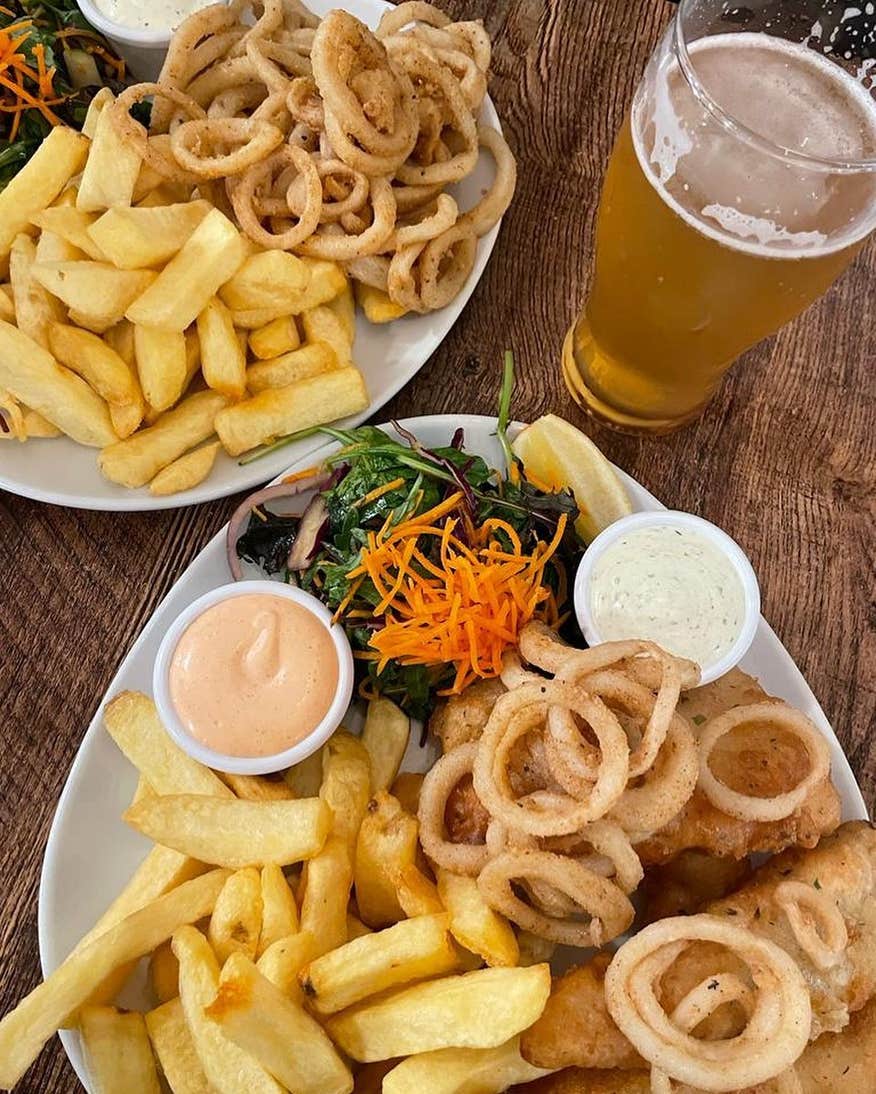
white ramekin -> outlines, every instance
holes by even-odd
[[[720,528],[702,518],[681,511],[661,510],[635,513],[615,521],[595,538],[586,551],[578,567],[574,589],[574,606],[577,620],[588,645],[593,646],[603,641],[592,618],[589,595],[593,569],[605,550],[627,532],[644,527],[665,526],[680,527],[697,533],[717,547],[732,565],[743,586],[745,601],[745,613],[738,637],[723,658],[702,670],[701,684],[709,683],[717,679],[739,663],[751,645],[760,621],[760,593],[757,579],[749,559],[736,542]]]
[[[150,82],[157,78],[166,55],[172,34],[171,30],[149,30],[121,25],[112,20],[100,11],[91,0],[76,0],[80,11],[90,24],[100,31],[124,60],[130,73],[139,80]],[[205,5],[211,0],[205,0]]]
[[[331,613],[317,598],[295,586],[267,580],[244,580],[221,586],[201,596],[180,613],[165,633],[156,656],[153,672],[153,694],[159,716],[172,739],[190,756],[209,767],[226,773],[250,775],[274,773],[283,770],[303,760],[320,748],[339,726],[350,704],[354,680],[354,667],[351,647],[342,626],[332,623]],[[169,676],[172,657],[184,632],[194,620],[214,605],[232,598],[251,594],[265,594],[290,600],[311,612],[325,627],[331,636],[338,660],[338,684],[335,697],[325,717],[304,740],[279,753],[255,757],[230,756],[208,747],[190,734],[179,717],[170,693]]]

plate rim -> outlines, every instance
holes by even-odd
[[[74,788],[80,768],[86,763],[86,744],[102,731],[102,714],[108,698],[118,689],[120,680],[163,605],[179,585],[185,581],[194,565],[216,541],[221,541],[227,528],[226,524],[208,539],[154,609],[128,650],[104,691],[80,742],[58,799],[46,842],[40,873],[37,915],[38,946],[42,976],[47,976],[56,966],[49,966],[46,956],[50,928],[48,902],[49,879],[56,869],[60,854],[56,845],[66,814],[75,800]],[[857,779],[842,745],[818,700],[790,653],[761,613],[758,635],[762,632],[781,649],[792,678],[811,698],[815,722],[830,742],[831,737],[845,760],[843,776],[850,775],[849,800],[843,811],[864,819],[868,818],[867,808]],[[456,427],[494,430],[497,419],[493,415],[433,414],[400,419],[398,424],[415,433],[425,422],[430,427],[445,426],[450,434]],[[76,1030],[59,1030],[59,1037],[68,1059],[85,1090],[89,1090],[83,1056]],[[622,469],[612,464],[626,487],[644,494],[652,508],[667,508],[649,490]],[[275,478],[280,479],[323,450],[335,446],[337,442],[330,440],[295,461]],[[517,431],[527,424],[514,420],[509,431]],[[383,422],[376,428],[391,428],[392,422]]]

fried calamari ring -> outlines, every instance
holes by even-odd
[[[318,224],[322,205],[322,187],[318,172],[312,158],[301,148],[284,145],[265,160],[251,167],[231,188],[229,195],[235,214],[242,229],[249,238],[265,248],[291,250],[313,234]],[[293,166],[304,180],[305,204],[296,224],[281,232],[268,231],[262,225],[253,205],[257,191],[268,192],[273,174],[287,166]]]
[[[345,265],[346,270],[350,277],[358,282],[372,287],[384,292],[388,292],[388,274],[391,260],[382,255],[370,255],[348,261]]]
[[[336,9],[322,20],[315,34],[311,56],[314,78],[325,105],[326,127],[335,154],[355,169],[370,175],[392,175],[413,150],[417,134],[414,92],[407,75],[392,64],[382,44],[355,17]]]
[[[186,93],[200,105],[205,106],[222,91],[241,85],[254,84],[263,87],[252,63],[247,56],[227,58],[208,68],[189,83],[186,88]]]
[[[304,123],[311,131],[320,132],[324,129],[324,111],[323,102],[315,83],[311,77],[298,77],[289,84],[286,100],[286,106],[292,118],[297,122]]]
[[[712,804],[727,815],[750,821],[776,821],[788,817],[798,809],[817,784],[830,776],[830,751],[826,740],[806,715],[782,702],[763,702],[734,708],[707,722],[700,731],[699,740],[700,763],[699,786]],[[720,739],[739,725],[753,722],[776,726],[797,736],[809,756],[810,770],[794,789],[768,798],[747,795],[732,789],[717,779],[709,765],[711,753]]]
[[[500,675],[501,681],[509,691],[528,684],[541,684],[545,678],[525,668],[519,654],[516,649],[507,649],[503,655],[502,662],[502,671]]]
[[[693,794],[697,783],[698,763],[697,744],[691,728],[682,717],[676,715],[671,721],[668,733],[655,762],[645,775],[640,785],[627,787],[610,813],[610,819],[617,821],[636,844],[664,827],[674,819]]]
[[[340,160],[320,160],[316,162],[323,189],[323,202],[320,217],[320,223],[332,223],[340,220],[343,215],[360,211],[365,205],[371,192],[369,179],[351,168]],[[297,215],[302,207],[300,185],[292,184],[287,191],[288,208]]]
[[[379,253],[393,230],[396,214],[395,201],[390,183],[384,178],[371,178],[369,182],[369,204],[373,215],[370,225],[359,233],[314,233],[297,246],[298,253],[310,257],[340,262]],[[322,200],[322,187],[320,179],[320,200]]]
[[[497,701],[479,741],[473,772],[475,790],[487,810],[507,825],[538,836],[566,835],[605,815],[620,798],[627,783],[629,751],[625,733],[614,715],[601,703],[580,690],[546,681],[540,685],[529,685],[504,694]],[[584,801],[545,790],[515,800],[510,783],[508,765],[511,751],[516,742],[544,722],[548,705],[566,705],[588,720],[598,739],[602,756],[597,778]]]
[[[436,310],[444,307],[460,293],[473,268],[476,255],[477,243],[475,235],[469,227],[456,224],[446,230],[426,244],[419,258],[420,297],[426,310]]]
[[[460,219],[470,225],[479,238],[489,232],[502,217],[510,204],[515,192],[517,172],[516,161],[502,134],[492,127],[480,125],[477,130],[479,146],[488,150],[495,161],[495,176],[490,190],[483,196],[479,202]]]
[[[251,167],[260,163],[284,141],[283,131],[268,122],[254,118],[234,117],[214,118],[187,121],[178,126],[171,135],[171,147],[176,160],[183,168],[199,178],[214,179],[237,175]],[[231,151],[224,153],[207,152],[203,150],[223,145],[239,145]]]
[[[451,843],[446,837],[444,818],[448,799],[451,793],[464,776],[471,773],[477,747],[475,741],[459,746],[441,757],[426,775],[421,788],[418,812],[421,845],[428,858],[438,866],[456,873],[476,876],[489,859],[489,852],[486,845]]]
[[[261,85],[253,83],[238,85],[230,88],[216,95],[207,107],[207,118],[235,118],[244,115],[260,106],[267,98],[266,89]]]
[[[777,886],[773,895],[776,903],[785,914],[798,945],[819,969],[828,970],[842,961],[849,939],[845,921],[837,905],[825,892],[798,881],[786,880]],[[810,913],[808,919],[804,912]]]
[[[811,1003],[805,980],[793,959],[779,946],[727,921],[724,917],[702,914],[661,920],[647,926],[618,948],[605,975],[605,1001],[613,1020],[639,1053],[653,1066],[674,1079],[705,1091],[728,1092],[771,1080],[793,1065],[808,1043],[811,1024]],[[708,987],[714,976],[692,990],[670,1017],[665,1011],[655,992],[660,980],[690,942],[710,942],[727,947],[747,964],[754,985],[746,1029],[736,1037],[714,1041],[697,1040],[687,1027],[713,1008]],[[728,999],[734,994],[734,982],[724,979],[724,989]]]
[[[458,207],[454,199],[449,195],[442,193],[437,199],[437,206],[433,212],[414,223],[397,227],[391,239],[391,244],[394,249],[417,243],[425,243],[435,238],[455,225],[458,214]]]
[[[309,77],[313,71],[309,56],[294,46],[264,39],[253,39],[247,42],[246,55],[258,76],[270,91],[285,94],[288,88],[289,82],[293,77]]]
[[[388,10],[381,18],[375,33],[378,38],[382,39],[396,34],[405,27],[412,23],[421,23],[438,28],[445,27],[451,23],[450,18],[442,11],[433,5],[422,0],[408,0]]]
[[[159,137],[150,138],[144,126],[131,115],[130,111],[133,106],[149,98],[169,101],[191,119],[198,120],[206,118],[205,110],[187,95],[175,88],[154,83],[141,83],[128,88],[120,94],[116,100],[105,108],[114,127],[121,137],[133,146],[145,163],[165,179],[189,182],[196,185],[197,178],[178,164],[170,149],[169,139],[166,146],[157,144]]]
[[[551,941],[579,947],[600,946],[623,933],[633,921],[634,909],[627,896],[614,884],[573,860],[548,852],[530,850],[504,851],[490,860],[482,869],[477,881],[478,887],[487,904],[525,930]],[[521,884],[534,881],[545,883],[568,897],[578,913],[590,915],[589,923],[546,915],[522,900],[514,891],[514,882]]]
[[[553,675],[558,672],[569,656],[578,652],[563,641],[554,629],[539,621],[531,621],[521,629],[518,642],[520,655],[528,664]]]

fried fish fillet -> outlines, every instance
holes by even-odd
[[[452,696],[438,703],[428,720],[428,728],[441,742],[445,753],[460,745],[479,738],[498,698],[507,691],[500,679],[487,679],[470,684],[461,694]]]
[[[848,1026],[839,1033],[829,1033],[809,1045],[794,1066],[803,1094],[862,1094],[873,1089],[876,1072],[876,999],[852,1016]],[[649,1071],[643,1070],[605,1070],[569,1068],[524,1085],[512,1087],[513,1094],[651,1094]],[[778,1094],[779,1088],[776,1080],[749,1088],[744,1094]],[[675,1085],[673,1089],[679,1094],[695,1094],[690,1087]]]
[[[707,904],[702,910],[715,915],[732,917],[734,922],[783,946],[801,967],[812,998],[812,1040],[824,1032],[842,1030],[852,1014],[876,996],[876,830],[865,822],[847,822],[812,850],[793,848],[775,857],[756,870],[750,881],[729,897]],[[607,958],[602,955],[583,968],[574,969],[554,981],[547,1005],[540,1019],[524,1033],[521,1045],[524,1056],[532,1063],[543,1068],[582,1067],[635,1068],[636,1054],[618,1031],[605,1007],[602,982]],[[841,911],[850,940],[841,960],[829,970],[817,968],[798,944],[785,914],[775,902],[776,887],[787,879],[811,885]],[[688,947],[662,979],[662,1003],[669,1010],[702,979],[721,971],[739,971],[728,951],[717,945],[698,943]],[[717,1010],[705,1035],[726,1037],[738,1031],[743,1018],[734,1005]]]
[[[644,921],[648,922],[683,914],[691,914],[710,901],[720,899],[739,887],[750,876],[751,868],[748,859],[719,858],[694,848],[681,852],[666,864],[647,869],[639,891],[644,899]]]
[[[816,785],[793,815],[775,822],[745,821],[725,814],[712,805],[699,787],[671,823],[635,847],[645,866],[665,863],[685,849],[696,848],[715,856],[740,859],[757,852],[776,853],[790,846],[814,847],[822,836],[835,830],[841,819],[840,797],[827,776]],[[806,776],[810,760],[796,736],[788,731],[759,723],[742,724],[721,739],[711,754],[710,766],[719,779],[735,790],[755,796],[773,796],[791,789]],[[736,669],[713,683],[683,694],[677,709],[691,722],[694,730],[717,715],[735,707],[770,699],[755,679]]]

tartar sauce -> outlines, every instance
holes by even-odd
[[[262,757],[283,752],[308,736],[324,718],[336,696],[339,676],[338,657],[330,632],[312,612],[290,600],[268,594],[246,594],[218,602],[198,616],[184,631],[172,656],[169,673],[170,696],[181,722],[193,737],[214,750],[235,757]]]
[[[671,653],[696,661],[704,671],[727,654],[742,631],[747,605],[743,583],[729,558],[705,536],[688,528],[662,524],[631,529],[608,546],[594,564],[590,582],[589,606],[593,622],[603,641],[636,638],[653,640]]]
[[[190,14],[208,5],[213,0],[94,0],[95,7],[105,16],[121,27],[125,27],[156,31],[171,31],[176,29]]]

